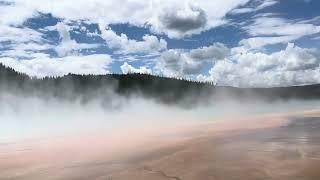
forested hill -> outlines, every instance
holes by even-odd
[[[255,98],[271,101],[278,100],[301,99],[307,99],[309,100],[320,99],[320,85],[296,86],[292,87],[272,88],[249,88],[219,87],[209,83],[202,83],[155,76],[142,74],[136,74],[120,75],[116,74],[104,75],[77,75],[71,74],[61,77],[52,78],[48,77],[43,79],[31,78],[25,74],[19,73],[12,69],[4,66],[0,64],[0,92],[22,93],[27,96],[31,96],[54,97],[73,100],[80,97],[85,102],[91,98],[100,98],[107,101],[110,99],[109,95],[113,92],[121,96],[142,96],[146,98],[156,99],[164,103],[173,104],[179,103],[190,104],[194,104],[199,102],[206,103],[214,103],[215,100],[224,98],[240,100],[249,100]]]
[[[155,76],[142,74],[131,74],[125,75],[119,74],[97,75],[81,75],[69,74],[62,77],[48,77],[40,79],[30,77],[22,73],[17,72],[11,68],[6,67],[0,64],[0,91],[27,95],[31,95],[45,97],[53,97],[72,100],[80,98],[84,101],[90,100],[90,98],[101,98],[107,101],[111,98],[109,97],[114,91],[116,95],[125,96],[135,96],[133,97],[141,96],[154,99],[166,103],[174,104],[188,99],[193,102],[193,100],[198,100],[204,96],[209,96],[213,87],[213,85],[209,83],[202,83]]]

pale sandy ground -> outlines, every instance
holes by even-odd
[[[288,114],[278,114],[225,120],[214,123],[188,123],[166,126],[148,127],[137,129],[125,129],[71,137],[63,137],[33,140],[11,143],[0,143],[0,180],[171,180],[257,180],[262,179],[297,180],[320,180],[320,118],[320,111],[311,110],[302,113]]]

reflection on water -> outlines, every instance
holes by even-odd
[[[279,127],[255,131],[244,133],[236,137],[230,137],[229,141],[231,141],[228,145],[236,144],[237,149],[234,151],[230,151],[229,147],[224,147],[225,151],[222,153],[231,154],[242,157],[239,161],[246,161],[242,165],[246,167],[255,167],[256,171],[261,170],[265,173],[263,178],[270,179],[300,179],[298,180],[320,179],[320,118],[316,117],[298,118],[292,119],[289,124]],[[248,179],[258,179],[263,177],[258,175],[258,176],[245,177]],[[233,168],[236,163],[236,161],[227,168]],[[247,172],[243,169],[243,173]]]

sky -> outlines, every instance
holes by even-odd
[[[0,0],[0,63],[32,76],[41,78],[47,76],[62,76],[69,73],[82,74],[137,73],[145,73],[170,77],[176,77],[200,81],[210,81],[222,86],[251,87],[268,87],[313,84],[320,83],[320,1],[315,0],[162,0],[29,0]]]

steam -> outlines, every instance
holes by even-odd
[[[188,108],[184,108],[180,105],[170,105],[159,102],[153,99],[145,98],[137,94],[130,96],[121,96],[117,94],[111,88],[108,90],[97,90],[92,94],[88,95],[89,98],[84,103],[82,95],[76,98],[66,98],[62,99],[54,96],[40,96],[27,94],[20,91],[6,90],[0,91],[0,118],[1,122],[0,131],[0,141],[13,141],[21,139],[38,138],[90,132],[97,130],[109,131],[111,129],[129,128],[155,126],[162,124],[168,125],[187,122],[213,122],[230,118],[238,119],[244,117],[256,114],[290,112],[301,111],[304,109],[311,109],[315,108],[319,105],[319,101],[300,101],[296,100],[271,102],[267,102],[258,97],[253,94],[251,99],[245,102],[234,98],[233,94],[223,93],[217,93],[212,96],[205,97],[207,102],[192,105],[188,104]],[[68,96],[72,96],[72,93],[61,92]],[[190,103],[190,101],[183,101],[180,103]],[[46,87],[49,91],[52,87]],[[193,94],[189,94],[189,99],[192,95]]]

